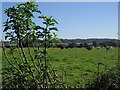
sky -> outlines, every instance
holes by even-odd
[[[118,3],[116,2],[36,2],[37,5],[38,3],[39,8],[41,11],[43,15],[49,16],[53,16],[53,18],[57,20],[59,24],[57,25],[56,25],[59,31],[57,33],[59,38],[70,39],[78,39],[95,38],[118,38]],[[16,4],[18,2],[2,2],[2,22],[5,22],[7,18],[4,12],[5,9],[10,7]],[[39,25],[41,24],[39,19],[34,19],[35,23]],[[38,17],[37,13],[36,15],[35,13],[35,17]],[[1,36],[0,39],[2,38]]]

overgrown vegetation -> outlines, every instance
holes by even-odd
[[[35,89],[62,88],[82,88],[86,89],[87,88],[106,89],[115,88],[119,88],[118,81],[120,79],[120,75],[119,74],[117,69],[116,71],[116,65],[118,61],[118,49],[116,48],[106,51],[107,50],[101,48],[98,50],[99,49],[94,49],[90,51],[87,50],[83,48],[62,49],[54,48],[48,48],[53,46],[54,46],[53,40],[54,41],[55,40],[59,41],[56,34],[55,35],[55,31],[59,31],[55,25],[59,23],[51,16],[49,17],[42,15],[40,10],[38,10],[38,5],[33,2],[26,2],[9,8],[5,10],[5,12],[8,17],[7,21],[4,23],[5,29],[4,27],[4,31],[6,34],[5,38],[11,42],[13,41],[17,41],[17,46],[6,48],[3,45],[3,66],[2,68],[3,84],[2,88],[4,89],[8,88],[13,89],[11,88],[27,89],[32,88],[30,89]],[[34,21],[33,23],[33,18],[42,20],[43,26],[41,25],[36,25]],[[34,13],[38,13],[38,18],[34,17]],[[41,47],[35,43],[40,43]],[[97,46],[95,42],[94,41],[94,46]],[[25,47],[27,48],[23,48],[23,44]]]
[[[108,90],[113,89],[111,90],[118,89],[120,88],[119,83],[120,77],[120,73],[116,67],[114,68],[112,68],[108,70],[108,71],[103,73],[99,76],[90,84],[88,88],[93,88],[98,90],[105,89],[103,90]]]
[[[112,73],[118,71],[113,69],[114,70],[110,71],[111,69],[116,67],[116,63],[118,62],[118,50],[119,49],[115,48],[109,51],[107,51],[104,49],[94,49],[90,51],[87,50],[83,48],[79,49],[80,48],[67,49],[49,48],[48,51],[47,57],[49,61],[50,65],[52,65],[57,74],[57,78],[58,76],[63,82],[64,83],[68,86],[74,88],[88,88],[90,86],[91,88],[91,84],[95,82],[97,80],[98,74],[98,63],[102,63],[99,66],[99,76],[101,76],[103,74],[107,74],[107,72],[108,72]],[[6,67],[4,68],[8,67],[9,64],[8,63],[4,58],[3,60],[3,68]],[[27,48],[24,48],[26,54],[29,59],[29,55],[27,49]],[[18,56],[19,56],[19,54],[18,52],[14,52],[15,55]],[[32,56],[34,53],[34,52],[32,48],[31,49]],[[9,50],[7,50],[7,53],[9,53]],[[10,54],[7,55],[11,56]],[[117,75],[118,77],[118,72]],[[13,63],[15,63],[14,61]]]
[[[58,24],[56,20],[51,17],[53,16],[47,17],[43,15],[39,16],[40,19],[43,19],[43,21],[42,21],[45,26],[46,27],[38,26],[32,21],[32,18],[34,18],[34,14],[32,13],[37,13],[41,14],[41,12],[42,11],[38,10],[38,5],[33,2],[27,2],[25,3],[16,5],[5,10],[5,12],[8,17],[7,21],[4,23],[5,29],[4,27],[4,32],[6,32],[6,34],[5,39],[9,39],[11,41],[9,42],[16,41],[17,41],[17,50],[16,47],[10,47],[9,53],[11,54],[10,58],[7,52],[6,54],[6,49],[3,45],[3,55],[9,63],[10,67],[4,68],[3,69],[3,88],[22,88],[26,89],[31,88],[39,89],[44,88],[57,88],[61,86],[59,81],[53,68],[48,66],[48,61],[46,56],[47,54],[47,49],[49,45],[52,45],[52,40],[55,39],[59,39],[55,36],[57,36],[54,31],[55,29],[57,32],[57,27],[56,29],[55,24]],[[43,47],[44,48],[39,49],[39,48],[36,49],[33,43],[38,41],[40,41],[40,42]],[[24,50],[23,46],[23,42],[24,42],[27,41],[27,51],[29,56],[27,58],[27,55]],[[34,53],[32,54],[31,52],[30,45],[29,41],[32,44]],[[16,49],[19,55],[17,56],[13,55]]]

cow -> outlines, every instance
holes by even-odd
[[[106,46],[106,48],[105,48],[107,51],[113,48],[112,46]]]
[[[61,43],[63,44],[58,44],[57,47],[61,49],[67,48],[65,49],[69,48],[67,43]]]
[[[93,48],[93,47],[89,45],[85,47],[87,50],[92,50]]]
[[[100,49],[102,47],[96,47],[96,49]]]

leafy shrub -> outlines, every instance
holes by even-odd
[[[13,88],[26,89],[32,88],[37,89],[46,88],[44,89],[51,88],[57,88],[62,86],[59,80],[53,67],[50,67],[47,57],[46,58],[47,53],[47,49],[48,47],[53,45],[53,39],[59,40],[57,37],[57,36],[54,31],[58,31],[58,29],[54,25],[59,23],[51,16],[49,17],[42,15],[37,18],[39,18],[43,20],[42,24],[43,23],[45,27],[38,26],[33,22],[32,18],[34,18],[34,16],[33,12],[36,13],[34,12],[41,14],[41,12],[42,11],[38,10],[38,5],[33,2],[27,2],[25,3],[19,4],[15,6],[9,8],[5,10],[6,15],[8,16],[7,20],[4,24],[5,27],[3,31],[6,32],[5,37],[5,39],[9,40],[10,42],[15,41],[17,42],[17,46],[13,48],[14,47],[10,47],[10,51],[9,52],[10,56],[9,56],[5,47],[3,45],[3,55],[7,62],[9,63],[10,67],[6,68],[3,68],[2,72],[3,80],[3,89]],[[35,48],[35,44],[36,42],[41,43],[42,47],[41,49],[37,48]],[[17,49],[18,52],[15,52],[19,54],[18,55],[14,55],[14,49]],[[24,49],[23,44],[26,46],[27,50],[28,53],[26,53]],[[32,51],[30,48],[32,44]]]
[[[113,68],[109,70],[105,73],[103,73],[99,76],[91,83],[90,84],[88,88],[92,88],[98,90],[109,90],[120,89],[119,83],[120,77],[120,70],[119,72],[117,68]]]

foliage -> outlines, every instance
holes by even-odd
[[[9,38],[10,41],[15,40],[19,40],[20,42],[28,35],[32,35],[31,39],[32,37],[33,39],[35,35],[34,31],[35,33],[35,24],[32,20],[32,18],[34,18],[33,12],[42,13],[40,12],[42,11],[38,10],[37,6],[38,7],[34,2],[26,2],[28,3],[19,4],[16,6],[11,7],[5,10],[6,15],[8,16],[7,20],[4,24],[5,27],[3,31],[7,33],[6,34],[5,39]]]
[[[94,47],[99,46],[109,46],[107,45],[111,46],[116,47],[119,45],[120,45],[120,40],[116,39],[99,39],[95,38],[93,39],[61,39],[61,42],[64,43],[71,43],[73,46],[74,44],[73,43],[79,43],[83,44],[83,47],[87,46],[87,43],[93,43],[93,46],[96,46]]]
[[[99,90],[104,89],[102,90],[107,90],[112,89],[112,90],[116,89],[120,89],[119,83],[120,77],[120,72],[116,69],[118,68],[113,68],[107,71],[108,72],[103,73],[92,82],[88,88],[93,88]]]
[[[99,46],[98,45],[96,41],[93,41],[93,46],[95,47]]]
[[[46,88],[54,88],[59,87],[61,86],[59,81],[53,68],[51,67],[49,67],[49,65],[48,61],[46,57],[48,45],[54,44],[52,42],[53,39],[58,39],[57,36],[54,31],[52,32],[50,31],[54,30],[58,31],[58,30],[55,26],[55,24],[58,24],[56,20],[51,17],[41,16],[38,17],[43,19],[43,24],[47,25],[44,27],[38,26],[33,22],[32,18],[35,18],[33,13],[35,12],[40,14],[41,12],[42,11],[38,10],[38,5],[33,2],[27,2],[25,3],[19,4],[15,6],[9,8],[5,10],[5,12],[8,17],[7,21],[4,24],[5,28],[4,28],[3,32],[7,32],[6,33],[5,39],[10,40],[10,42],[15,41],[17,41],[17,50],[16,47],[10,47],[8,54],[5,47],[3,45],[3,55],[4,57],[8,62],[10,66],[11,67],[3,68],[3,74],[2,72],[3,78],[3,88],[22,88],[26,89],[31,88],[37,89]],[[36,50],[34,43],[36,42],[41,43],[43,47],[44,48],[39,49],[38,47]],[[28,54],[25,53],[23,46],[24,43],[26,45]],[[30,45],[32,45],[33,50],[34,54],[31,53]],[[18,56],[15,56],[14,52],[18,52]],[[8,55],[10,54],[11,56]]]

